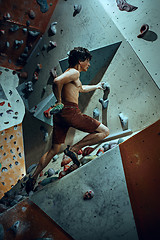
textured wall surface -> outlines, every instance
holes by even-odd
[[[25,168],[25,160],[24,155],[23,140],[22,123],[14,126],[10,128],[0,131],[0,199],[4,194],[4,193],[11,189],[17,182],[17,180],[23,178],[23,177],[26,173]]]
[[[160,47],[159,34],[160,36],[160,17],[158,9],[160,8],[160,4],[159,0],[155,0],[153,5],[150,0],[141,1],[137,0],[133,1],[126,1],[131,4],[139,8],[134,11],[128,13],[124,11],[120,11],[117,6],[116,1],[104,0],[99,0],[106,12],[111,18],[124,37],[129,43],[138,56],[153,79],[159,88],[160,86],[160,81],[159,77],[160,73],[159,64],[160,57],[157,51]],[[143,24],[149,24],[149,31],[145,34],[143,38],[136,38],[140,33],[140,29]]]
[[[45,188],[43,190],[36,193],[30,199],[35,203],[45,212],[58,224],[76,240],[93,239],[93,240],[108,239],[127,239],[125,240],[131,239],[135,240],[138,239],[132,212],[129,199],[124,175],[119,147],[116,147],[102,156],[83,166],[74,172],[54,183],[50,184]],[[90,189],[94,191],[95,195],[91,200],[83,200],[83,194]]]

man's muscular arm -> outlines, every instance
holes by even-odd
[[[57,104],[60,104],[61,102],[61,95],[62,89],[64,85],[70,82],[76,81],[79,77],[80,74],[79,73],[76,69],[71,69],[63,73],[59,76],[55,78],[54,77],[53,84],[54,91],[53,91],[57,99]]]
[[[81,90],[80,88],[80,92],[85,92],[83,93],[93,91],[97,89],[99,89],[103,90],[103,84],[105,83],[101,82],[95,85],[82,85]]]

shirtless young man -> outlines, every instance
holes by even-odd
[[[64,151],[65,154],[72,158],[73,162],[79,167],[80,164],[77,157],[77,154],[80,149],[86,146],[94,145],[109,135],[109,129],[104,125],[98,121],[82,113],[78,107],[78,100],[80,92],[86,93],[98,89],[103,89],[103,83],[99,83],[95,85],[82,85],[82,84],[79,78],[80,76],[80,72],[86,72],[90,65],[91,56],[90,52],[86,49],[81,47],[77,47],[70,51],[68,60],[69,64],[69,68],[63,73],[59,77],[54,78],[53,83],[53,91],[57,100],[56,105],[64,104],[64,106],[60,113],[53,115],[53,125],[52,146],[50,150],[41,158],[39,163],[33,174],[29,179],[26,184],[26,189],[27,193],[33,189],[37,178],[42,169],[44,169],[55,155],[59,152],[62,143],[64,143],[68,131],[70,127],[75,128],[84,132],[90,133],[77,143],[72,146],[68,146]]]

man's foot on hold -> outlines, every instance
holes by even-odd
[[[80,163],[78,159],[78,157],[77,153],[74,152],[70,150],[70,146],[68,145],[66,149],[65,148],[64,153],[72,159],[73,163],[77,165],[79,168]]]
[[[29,179],[27,180],[25,189],[28,195],[31,190],[32,192],[36,183],[36,179],[32,178],[34,177],[29,177]]]

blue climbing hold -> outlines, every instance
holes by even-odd
[[[40,6],[40,11],[43,13],[47,12],[49,8],[48,3],[47,5],[47,0],[37,0],[37,2]]]

